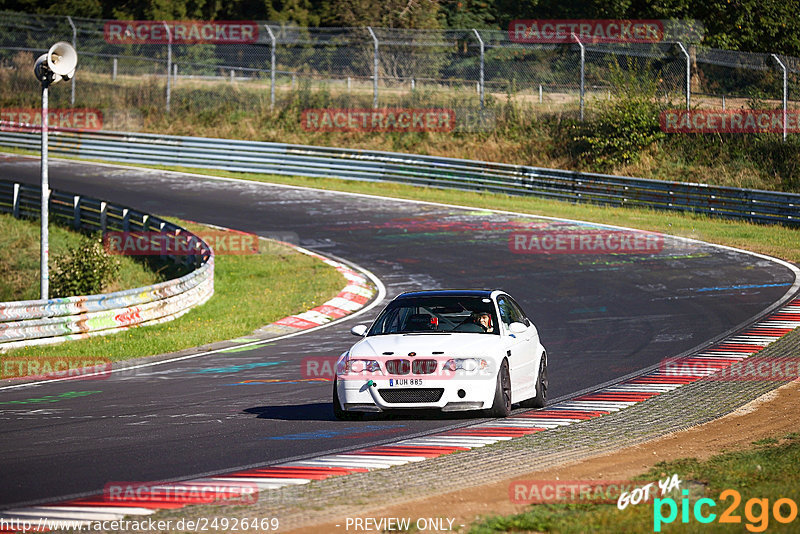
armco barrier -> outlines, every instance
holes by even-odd
[[[132,327],[155,324],[175,319],[213,296],[214,254],[200,251],[196,254],[163,257],[174,261],[187,263],[193,270],[179,278],[149,286],[107,294],[0,303],[0,351],[23,346],[49,344],[92,336],[115,333]],[[51,190],[49,209],[51,218],[80,229],[104,231],[157,232],[175,235],[192,233],[174,224],[151,215],[91,198]],[[16,217],[38,218],[40,214],[40,188],[7,181],[0,181],[0,213],[8,213]]]
[[[63,132],[50,134],[50,151],[57,154],[132,163],[154,164],[248,172],[375,181],[392,181],[424,186],[544,197],[569,201],[683,211],[768,223],[800,224],[800,195],[796,194],[624,177],[430,156],[260,142],[116,132]],[[0,145],[38,151],[40,147],[40,136],[37,132],[0,132]],[[4,123],[0,127],[14,127],[13,123]]]

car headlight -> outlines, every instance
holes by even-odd
[[[360,374],[365,372],[372,373],[381,373],[380,365],[377,361],[365,359],[347,359],[346,371],[355,374]]]
[[[466,372],[472,372],[486,369],[489,365],[487,360],[478,358],[457,358],[448,360],[443,366],[443,370],[450,371],[464,370]]]

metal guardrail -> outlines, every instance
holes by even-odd
[[[103,131],[99,132],[57,132],[50,135],[50,152],[57,154],[120,162],[218,169],[232,171],[349,179],[354,180],[399,182],[422,186],[534,196],[577,202],[681,211],[767,223],[800,224],[800,195],[796,194],[636,178],[431,156],[274,143]],[[0,146],[39,151],[41,138],[37,132],[7,132],[0,132]]]
[[[152,285],[107,294],[0,303],[0,351],[23,346],[50,344],[97,335],[105,335],[138,326],[156,324],[174,319],[208,300],[214,293],[214,263],[213,252],[206,248],[206,253],[179,255],[164,255],[165,259],[186,263],[195,268],[191,272],[179,278]],[[127,232],[140,236],[147,232],[170,235],[187,234],[197,239],[191,232],[163,219],[121,206],[87,197],[50,190],[50,218],[78,229]],[[19,218],[38,218],[40,214],[41,188],[8,181],[0,181],[0,213],[7,213]]]

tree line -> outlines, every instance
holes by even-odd
[[[716,48],[754,52],[779,53],[800,57],[800,0],[662,0],[655,2],[647,0],[211,0],[62,0],[58,2],[39,0],[0,0],[0,10],[92,18],[138,20],[265,20],[309,26],[372,26],[414,29],[472,28],[507,29],[510,21],[517,19],[693,19],[701,21],[705,28],[704,45]]]

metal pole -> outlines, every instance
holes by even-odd
[[[77,50],[76,40],[77,38],[77,32],[76,27],[73,22],[70,16],[67,16],[68,21],[72,29],[73,33],[72,46]],[[70,105],[74,107],[75,101],[75,77],[73,76],[71,80],[71,94]]]
[[[170,29],[168,24],[164,21],[162,21],[167,33],[168,39],[167,74],[166,101],[166,112],[169,113],[170,112],[171,90],[171,79],[170,72],[171,74],[172,54],[172,38]]]
[[[684,55],[686,59],[686,85],[685,89],[686,97],[686,108],[688,112],[690,110],[691,88],[691,62],[689,53],[681,42],[675,42],[680,49]]]
[[[484,57],[485,47],[484,42],[481,37],[477,29],[472,29],[477,38],[479,42],[480,46],[480,78],[479,83],[480,101],[481,109],[484,109],[484,61],[485,61]]]
[[[112,81],[115,81],[117,77],[118,63],[118,58],[114,56],[113,60]]]
[[[585,79],[585,47],[574,33],[572,33],[572,36],[579,46],[580,48],[580,121],[584,121],[584,101]]]
[[[270,37],[271,41],[271,60],[270,79],[271,77],[270,86],[270,95],[271,109],[274,109],[275,101],[275,80],[276,58],[276,40],[274,35],[269,25],[264,25]]]
[[[786,142],[788,130],[787,128],[788,110],[788,71],[786,66],[776,54],[771,54],[773,58],[781,68],[783,71],[783,141]]]
[[[374,54],[373,77],[373,108],[378,108],[378,86],[379,48],[379,42],[377,37],[371,27],[367,27],[368,30],[373,40],[374,44]]]
[[[40,220],[41,226],[40,255],[40,292],[42,300],[49,300],[49,271],[48,267],[49,255],[49,234],[48,230],[49,216],[49,191],[48,158],[48,76],[42,81],[42,112],[41,121],[42,125],[41,142],[41,210]]]

